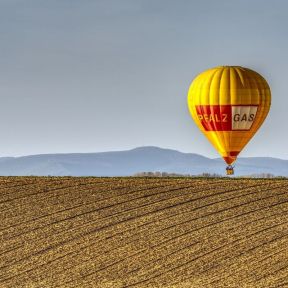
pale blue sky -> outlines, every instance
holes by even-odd
[[[262,127],[240,156],[272,156],[288,159],[287,109],[288,105],[287,89],[288,45],[288,1],[282,0],[203,0],[105,0],[101,1],[83,0],[0,0],[0,125],[1,133],[0,156],[63,152],[91,152],[128,149],[138,146],[149,145],[171,148],[187,152],[199,153],[209,157],[217,157],[218,155],[190,118],[186,104],[187,92],[190,82],[200,72],[208,68],[220,65],[237,65],[246,66],[258,71],[266,78],[272,90],[272,105],[270,113]]]

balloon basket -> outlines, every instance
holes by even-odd
[[[230,176],[233,175],[234,175],[234,171],[233,167],[229,166],[226,168],[226,175]]]

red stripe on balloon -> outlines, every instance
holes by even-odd
[[[199,119],[203,127],[206,131],[231,131],[232,129],[232,106],[230,105],[196,105],[196,109],[198,116]]]

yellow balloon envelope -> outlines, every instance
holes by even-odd
[[[257,131],[265,119],[269,111],[271,102],[271,94],[269,86],[265,79],[258,73],[250,69],[237,66],[222,66],[210,69],[198,75],[191,84],[188,93],[188,104],[189,110],[196,124],[227,163],[229,165],[233,164],[241,151]]]

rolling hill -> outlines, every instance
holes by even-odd
[[[26,176],[30,175],[41,176],[65,176],[129,176],[139,172],[149,171],[153,172],[157,171],[173,173],[190,174],[197,175],[205,172],[210,173],[224,174],[225,170],[225,165],[222,159],[211,159],[197,154],[185,153],[169,149],[164,149],[156,147],[141,147],[126,151],[91,153],[53,154],[36,155],[20,157],[10,157],[0,158],[0,175],[7,176]],[[288,176],[288,160],[284,160],[266,157],[253,157],[249,158],[239,158],[236,165],[236,176],[265,173],[270,173],[279,176]]]

